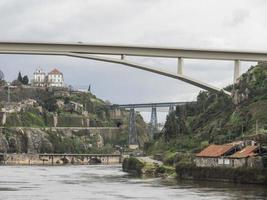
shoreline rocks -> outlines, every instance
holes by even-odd
[[[123,171],[128,172],[132,174],[137,176],[154,177],[166,177],[173,174],[175,171],[173,167],[162,165],[164,164],[160,161],[154,160],[148,157],[128,157],[130,158],[125,158],[122,165]]]

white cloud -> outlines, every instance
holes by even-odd
[[[267,4],[265,0],[232,0],[170,0],[166,1],[160,0],[104,0],[100,1],[94,0],[48,0],[44,1],[26,0],[22,1],[12,0],[1,0],[0,5],[0,37],[2,41],[50,41],[67,42],[116,43],[201,48],[257,50],[266,51],[267,42],[266,38],[267,26]],[[41,56],[16,56],[0,55],[0,67],[9,79],[15,79],[18,69],[30,75],[36,66],[43,66],[47,71],[56,66],[64,72],[66,81],[70,84],[86,88],[90,82],[94,92],[102,98],[111,100],[116,103],[125,103],[158,101],[193,100],[199,89],[179,81],[146,72],[117,65],[72,58]],[[222,87],[232,82],[233,63],[228,62],[185,60],[185,73],[206,82]],[[130,58],[146,64],[158,66],[176,72],[176,59]],[[247,69],[250,64],[245,63],[243,69]]]

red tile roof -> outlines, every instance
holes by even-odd
[[[55,68],[56,69],[54,69],[50,72],[47,74],[61,74],[62,76],[62,74],[59,70]]]
[[[259,148],[259,146],[248,146],[243,149],[230,156],[232,158],[244,158],[256,155],[256,153],[255,153]]]
[[[228,144],[224,145],[215,145],[213,144],[209,146],[200,152],[201,153],[196,154],[197,157],[218,157],[222,156],[231,150],[236,147],[236,145],[232,145]]]

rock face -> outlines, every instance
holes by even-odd
[[[83,153],[90,152],[91,149],[95,151],[98,149],[104,148],[107,141],[102,137],[100,133],[93,133],[88,130],[74,130],[70,129],[58,130],[54,129],[30,128],[0,128],[0,152],[5,153],[29,153],[33,154],[40,153]]]
[[[7,152],[7,151],[9,147],[8,141],[7,141],[5,137],[2,133],[2,129],[0,129],[0,152]]]

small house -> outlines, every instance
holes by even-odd
[[[260,146],[246,146],[246,147],[237,152],[230,156],[229,156],[231,167],[260,167],[261,163],[261,162],[258,156],[260,152]]]
[[[195,160],[196,166],[201,167],[207,167],[226,166],[230,166],[230,161],[228,157],[227,156],[231,155],[237,151],[238,149],[238,145],[234,144],[217,145],[213,144],[211,145],[210,145],[199,153],[197,154]]]
[[[72,112],[82,113],[84,110],[83,105],[79,103],[72,101],[69,102],[69,103],[65,105],[65,111]]]

